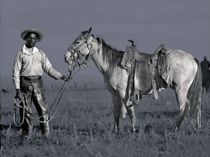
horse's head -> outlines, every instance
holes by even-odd
[[[89,28],[87,31],[83,31],[75,40],[70,46],[67,50],[66,54],[65,55],[65,63],[66,61],[69,65],[78,63],[79,62],[85,62],[85,61],[90,54],[91,56],[91,50],[94,38],[94,36],[90,34],[90,33],[92,29],[93,28]]]

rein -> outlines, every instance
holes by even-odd
[[[41,117],[40,115],[39,119],[43,117],[48,113],[49,113],[49,118],[45,121],[41,121],[39,120],[40,123],[44,123],[48,122],[52,119],[54,118],[55,114],[56,114],[58,109],[58,105],[61,99],[65,89],[70,79],[74,77],[73,76],[77,75],[75,74],[77,73],[81,70],[81,66],[79,66],[78,70],[72,74],[72,73],[70,70],[69,73],[67,81],[66,79],[62,86],[60,90],[60,91],[57,96],[53,102],[53,103],[47,112],[45,112]],[[52,110],[52,109],[55,105],[55,109],[52,115],[51,117],[50,115],[50,110]]]

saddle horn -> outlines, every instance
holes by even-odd
[[[131,39],[127,40],[130,42],[133,47],[135,45],[133,40]]]

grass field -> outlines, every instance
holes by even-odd
[[[59,105],[57,113],[50,123],[51,127],[51,134],[48,140],[42,139],[41,134],[37,120],[33,120],[34,128],[32,138],[27,141],[21,142],[18,129],[13,126],[13,98],[15,93],[11,92],[7,93],[2,93],[1,98],[1,146],[0,157],[40,157],[45,156],[58,157],[160,157],[164,156],[185,157],[210,157],[210,117],[202,114],[202,127],[198,132],[194,131],[190,124],[188,116],[183,122],[178,132],[172,133],[170,130],[178,112],[178,108],[173,91],[169,90],[160,93],[160,99],[156,102],[152,96],[144,96],[140,103],[135,106],[138,126],[140,131],[134,134],[130,133],[130,125],[129,118],[121,119],[121,131],[119,135],[112,133],[113,118],[111,100],[111,95],[105,88],[72,88],[68,87],[64,94],[62,99]],[[55,87],[48,87],[46,91],[47,99],[50,105],[59,90]],[[210,101],[208,96],[203,96],[203,110],[210,109]],[[34,113],[37,110],[33,109]]]

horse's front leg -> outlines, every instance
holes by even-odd
[[[138,133],[136,132],[140,131],[136,128],[136,118],[134,108],[133,104],[134,106],[134,102],[130,100],[129,99],[126,103],[126,106],[127,112],[129,116],[131,123],[132,130],[130,131]]]
[[[118,134],[120,130],[119,127],[119,119],[114,119],[114,123],[112,133],[115,133],[116,131],[116,125],[117,127],[117,132]]]
[[[120,129],[119,125],[119,121],[121,113],[121,104],[120,97],[115,95],[111,96],[113,97],[113,109],[114,119],[114,123],[112,132],[115,133],[116,128],[117,126],[117,133],[119,133]]]

